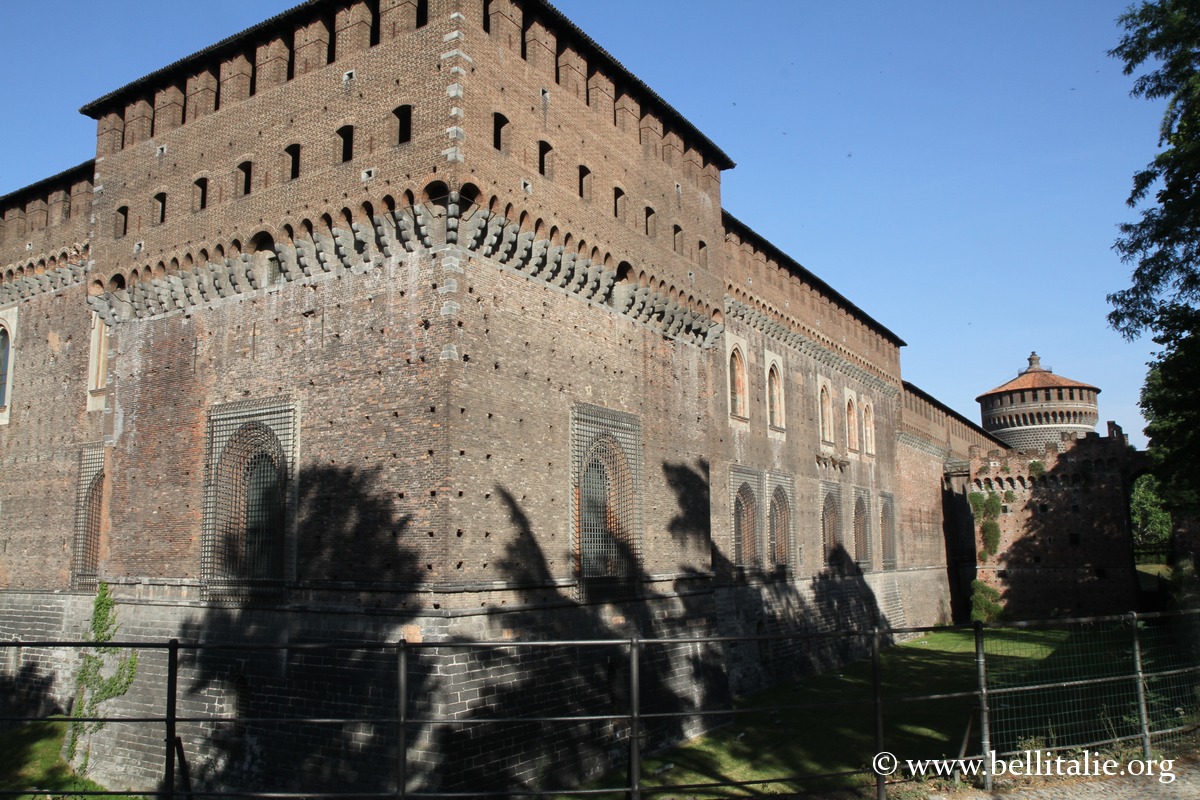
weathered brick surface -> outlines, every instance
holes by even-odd
[[[106,445],[96,569],[120,599],[126,636],[294,645],[309,642],[750,634],[941,622],[950,616],[946,532],[945,466],[987,436],[900,379],[899,338],[720,207],[720,172],[733,165],[717,147],[542,3],[495,0],[487,5],[449,0],[332,0],[301,6],[225,45],[88,105],[97,123],[97,161],[0,200],[0,323],[15,326],[10,416],[0,420],[0,578],[3,634],[26,639],[41,589],[63,590],[45,623],[81,629],[88,597],[72,593],[83,445]],[[180,714],[362,716],[354,725],[199,722],[180,727],[197,782],[215,786],[377,787],[395,780],[386,755],[395,749],[395,655],[293,650],[186,655]],[[282,585],[224,604],[204,555],[225,553],[215,535],[216,462],[209,422],[239,401],[286,406],[294,420]],[[621,707],[621,661],[590,653],[463,654],[448,649],[415,657],[414,709],[467,717],[512,708]],[[618,758],[627,745],[623,723],[586,724],[564,732],[539,724],[484,735],[469,726],[417,725],[410,740],[414,782],[500,774],[503,780],[573,780]],[[587,405],[636,421],[641,473],[624,527],[637,567],[604,604],[579,573],[577,411]],[[678,646],[645,655],[646,676],[679,711],[740,694],[853,655],[858,645],[826,648],[756,642],[709,648]],[[155,778],[163,744],[151,727],[92,739],[93,754],[113,786]],[[165,687],[162,654],[147,654],[134,691],[112,706],[132,714],[154,714]],[[654,745],[699,731],[706,723],[689,716],[649,730]],[[740,489],[756,536],[739,553],[733,526]],[[730,365],[735,349],[746,369],[740,409],[731,406]],[[768,551],[772,498],[786,498],[778,551]],[[106,348],[89,353],[93,313],[109,331]],[[73,680],[71,663],[49,664],[56,687]],[[849,564],[831,571],[827,551],[840,549]],[[772,366],[781,377],[777,401],[769,399]],[[821,391],[831,397],[823,432]],[[89,396],[89,371],[103,378]]]

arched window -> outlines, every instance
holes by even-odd
[[[871,560],[868,529],[868,519],[865,499],[860,497],[856,500],[854,512],[854,545],[855,551],[854,556],[856,560],[865,570],[870,568]]]
[[[822,507],[821,518],[822,544],[825,564],[830,567],[840,568],[842,560],[839,556],[840,540],[840,523],[838,505],[833,494],[827,494]]]
[[[822,386],[820,390],[819,401],[819,422],[821,441],[832,444],[833,440],[832,429],[832,406],[831,399],[827,386]]]
[[[884,570],[894,570],[897,565],[896,536],[894,515],[891,498],[885,498],[881,500],[880,523],[880,531],[883,566]]]
[[[782,384],[777,366],[772,364],[768,373],[768,401],[769,423],[773,428],[784,428],[783,398]]]
[[[746,391],[746,374],[744,361],[739,348],[735,347],[731,353],[729,365],[729,381],[730,415],[740,418],[747,418],[748,414]]]
[[[8,380],[9,366],[11,351],[11,341],[10,336],[6,328],[0,326],[0,408],[4,408],[8,406]]]
[[[91,479],[81,499],[77,513],[72,586],[77,589],[95,589],[97,579],[100,535],[101,531],[104,473],[101,469]]]
[[[620,444],[610,435],[602,434],[593,442],[584,459],[577,487],[578,572],[584,579],[626,579],[634,575],[637,558],[634,530],[634,489],[628,461]]]
[[[735,562],[739,565],[749,566],[758,564],[756,499],[750,486],[747,481],[740,486],[735,496],[733,525],[735,540]]]
[[[875,432],[873,414],[873,407],[870,403],[864,402],[863,407],[863,431],[864,449],[867,454],[875,454]]]
[[[285,524],[288,471],[287,458],[279,439],[271,428],[259,421],[244,422],[230,437],[221,452],[215,468],[215,521],[209,577],[216,586],[267,586],[281,582],[284,576]]]
[[[785,565],[789,563],[790,539],[790,506],[786,493],[782,487],[777,487],[773,494],[769,511],[769,546],[775,565]]]
[[[858,424],[855,404],[853,399],[848,399],[846,407],[846,439],[848,449],[855,451],[859,450]]]

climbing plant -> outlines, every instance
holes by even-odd
[[[93,606],[89,629],[85,634],[87,640],[94,643],[93,647],[82,650],[71,723],[66,749],[68,762],[73,762],[78,750],[80,738],[100,732],[105,726],[105,722],[87,722],[88,718],[98,717],[101,703],[126,694],[135,679],[138,665],[137,652],[133,649],[119,656],[119,649],[110,645],[118,629],[115,603],[106,584],[100,581]],[[85,747],[79,772],[86,772],[91,747]],[[115,660],[115,666],[110,670],[105,668]]]

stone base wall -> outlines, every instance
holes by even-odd
[[[586,604],[565,599],[555,605],[481,609],[478,613],[420,614],[305,609],[224,607],[183,601],[126,598],[118,603],[119,641],[179,642],[178,725],[192,787],[284,791],[377,791],[394,789],[400,776],[397,763],[400,665],[405,663],[407,783],[410,789],[504,789],[569,786],[625,762],[629,753],[632,639],[756,636],[742,641],[639,643],[638,686],[641,713],[684,712],[642,722],[642,751],[660,749],[729,721],[687,713],[728,708],[733,698],[818,672],[869,653],[870,637],[770,638],[775,634],[832,632],[947,621],[945,570],[927,569],[810,578],[801,582],[767,576],[732,584],[648,585],[644,597],[622,603]],[[112,723],[81,741],[79,752],[88,752],[89,776],[113,789],[156,790],[164,768],[163,726],[157,723]],[[14,687],[8,695],[28,714],[70,710],[79,651],[24,648],[6,653],[0,678]],[[79,640],[91,613],[91,596],[79,594],[0,592],[0,640]],[[137,676],[128,693],[103,705],[104,715],[156,717],[165,713],[168,652],[158,648],[140,650]],[[615,720],[507,720],[581,715],[618,716]],[[590,640],[593,644],[542,646],[527,644],[565,639]],[[345,648],[315,647],[341,641]]]

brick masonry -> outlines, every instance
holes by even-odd
[[[0,199],[0,321],[13,342],[0,434],[0,638],[77,637],[88,612],[90,579],[113,585],[127,637],[290,645],[331,639],[374,642],[756,633],[950,621],[962,596],[946,533],[960,524],[965,492],[946,478],[946,467],[998,442],[900,377],[900,338],[720,207],[720,178],[729,157],[548,5],[532,0],[323,0],[301,6],[84,107],[97,122],[96,160]],[[255,716],[393,711],[395,657],[363,652],[336,658],[295,650],[188,657],[180,713]],[[376,722],[279,736],[280,723],[189,724],[182,731],[195,780],[209,786],[278,786],[281,779],[372,788],[396,779],[383,765],[396,731]],[[608,656],[465,655],[448,650],[419,656],[417,708],[458,716],[527,704],[547,684],[547,708],[620,706],[620,662]],[[467,734],[465,727],[426,726],[410,742],[414,782],[576,779],[620,757],[622,729]],[[745,645],[647,655],[651,677],[676,711],[722,700],[853,654]],[[261,432],[269,409],[281,443],[278,549],[230,595],[219,582],[239,559],[250,559],[251,501],[224,483],[218,422],[240,412]],[[584,443],[572,428],[585,406],[636,422],[636,443],[621,445],[600,525],[634,566],[630,574],[584,574]],[[153,729],[119,726],[91,742],[95,773],[114,787],[155,780],[161,742]],[[23,652],[6,665],[46,707],[70,705],[73,668],[67,656]],[[165,689],[162,654],[146,653],[135,689],[113,709],[152,714]],[[81,453],[100,443],[105,455],[96,495],[81,480]],[[662,744],[699,731],[702,722],[687,717],[650,735]]]

